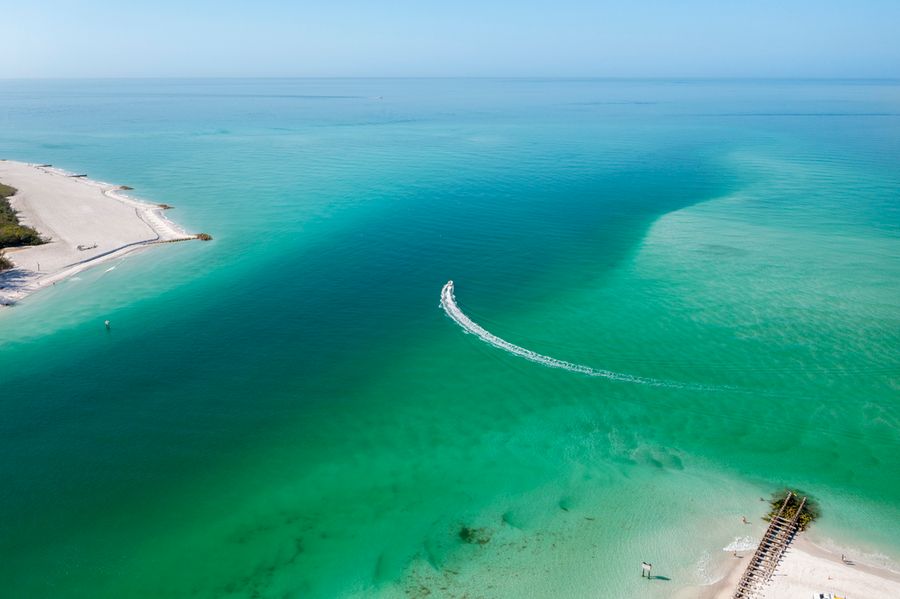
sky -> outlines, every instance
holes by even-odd
[[[3,32],[0,54],[0,78],[113,77],[415,77],[420,76],[453,77],[745,77],[900,78],[900,0],[552,0],[319,0],[115,0],[0,0]]]

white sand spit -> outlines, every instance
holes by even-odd
[[[15,303],[31,293],[90,267],[151,245],[195,238],[164,216],[163,209],[156,205],[137,200],[122,193],[121,186],[96,181],[49,167],[2,160],[0,164],[0,182],[18,189],[9,201],[22,223],[35,229],[50,242],[45,245],[6,249],[5,254],[16,267],[0,274],[0,305]]]

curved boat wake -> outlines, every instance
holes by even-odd
[[[591,376],[605,378],[617,381],[662,387],[679,388],[708,389],[710,388],[638,376],[601,369],[573,363],[540,354],[513,344],[492,334],[465,315],[456,303],[452,279],[442,288],[440,305],[448,316],[467,332],[475,335],[483,341],[495,347],[534,362],[553,368],[558,368]]]

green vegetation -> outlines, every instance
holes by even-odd
[[[459,531],[459,537],[466,543],[484,545],[490,541],[491,537],[491,532],[484,528],[473,528],[466,526],[462,526]]]
[[[34,229],[20,224],[15,212],[10,205],[8,198],[16,193],[16,189],[7,185],[0,183],[0,250],[7,247],[14,247],[30,245],[38,245],[45,242]],[[13,266],[10,260],[0,254],[0,271],[7,270]]]
[[[770,502],[770,512],[762,519],[769,522],[777,515],[789,493],[793,493],[781,517],[791,520],[797,512],[804,497],[807,497],[798,521],[801,531],[806,529],[812,522],[820,516],[820,510],[817,502],[806,493],[796,489],[785,489],[779,492],[774,493]]]

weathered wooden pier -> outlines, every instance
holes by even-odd
[[[785,512],[794,495],[790,491],[778,512],[772,519],[737,586],[733,599],[750,599],[757,596],[765,585],[772,577],[786,550],[801,526],[799,520],[807,499],[803,497],[798,507],[792,516],[788,517]]]

